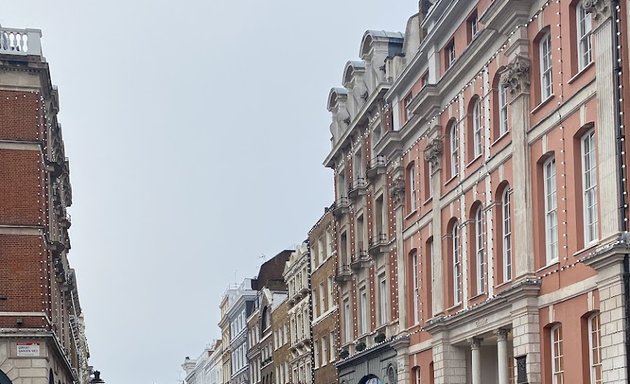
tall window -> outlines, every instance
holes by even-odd
[[[484,292],[485,282],[485,255],[483,233],[483,217],[482,208],[480,205],[475,212],[474,219],[475,245],[476,270],[476,274],[477,294]]]
[[[581,70],[587,66],[592,61],[591,36],[592,25],[590,13],[587,13],[580,1],[576,7],[576,15],[578,54],[578,69]]]
[[[334,340],[335,340],[334,336],[334,332],[331,332],[331,333],[328,340],[330,344],[329,353],[330,354],[329,359],[330,362],[334,362],[336,358],[335,353],[335,349]]]
[[[503,86],[504,85],[499,85],[497,92],[498,92],[499,122],[499,136],[504,135],[508,130],[508,114],[507,87]]]
[[[451,177],[455,177],[458,173],[459,164],[459,153],[458,136],[457,123],[453,122],[450,129],[450,159]]]
[[[552,93],[552,62],[551,39],[550,33],[548,33],[539,41],[539,49],[541,92],[541,101],[543,101],[550,97]]]
[[[456,57],[455,50],[455,45],[453,40],[451,40],[451,41],[446,47],[445,53],[446,59],[446,68],[448,69],[454,62]]]
[[[332,308],[334,304],[334,278],[332,275],[328,277],[328,308]]]
[[[412,118],[412,112],[410,107],[411,105],[412,99],[412,95],[411,93],[405,97],[403,101],[404,107],[405,118],[405,122]]]
[[[602,376],[601,342],[600,325],[600,319],[599,312],[588,319],[589,349],[590,381],[591,384],[599,384],[603,383]]]
[[[473,145],[473,157],[479,156],[482,152],[482,138],[481,115],[481,103],[478,98],[473,104],[472,119]]]
[[[509,281],[512,277],[512,271],[511,226],[510,196],[509,188],[506,187],[503,192],[501,201],[502,217],[502,240],[503,262],[503,281]]]
[[[412,369],[413,380],[413,384],[421,384],[421,378],[420,371],[420,367],[417,366]]]
[[[461,302],[461,273],[462,267],[461,262],[460,247],[459,228],[456,222],[453,226],[451,236],[452,234],[452,244],[453,266],[453,303],[457,304]]]
[[[321,346],[322,350],[321,357],[321,366],[325,366],[329,360],[328,351],[328,341],[326,336],[323,336],[321,340]]]
[[[344,325],[343,323],[344,329],[344,338],[345,342],[350,342],[352,339],[352,325],[351,323],[352,319],[349,299],[347,297],[344,301]]]
[[[591,130],[583,136],[581,140],[582,164],[583,206],[584,236],[585,244],[591,243],[598,238],[597,223],[598,225],[597,204],[597,183],[594,130]]]
[[[387,320],[387,291],[386,278],[384,273],[379,276],[379,321],[380,325],[386,324]]]
[[[319,283],[319,308],[321,314],[329,309],[326,306],[326,295],[324,287],[324,282]],[[329,298],[332,294],[332,292],[330,291],[328,291]],[[315,298],[313,298],[313,301],[315,301]]]
[[[417,251],[413,250],[411,254],[411,273],[413,292],[413,324],[417,324],[419,321],[419,307],[420,293],[418,281],[418,258]]]
[[[315,368],[318,368],[320,364],[319,361],[320,358],[319,353],[319,343],[316,339],[314,342],[314,364]]]
[[[469,38],[469,42],[477,35],[478,31],[478,21],[477,12],[475,11],[470,17],[467,22],[468,26]]]
[[[417,201],[416,178],[416,170],[415,163],[411,163],[408,168],[407,172],[409,187],[409,195],[408,193],[409,203],[408,201],[409,212],[415,211],[417,207]]]
[[[368,332],[368,303],[366,290],[365,286],[360,289],[360,313],[361,313],[359,334],[362,335]]]
[[[563,350],[562,327],[559,325],[551,329],[551,354],[552,360],[551,364],[552,368],[552,384],[564,384],[564,373],[563,354]]]
[[[557,211],[556,177],[555,159],[551,158],[543,164],[544,187],[545,203],[545,222],[546,244],[546,255],[547,263],[551,263],[557,261],[558,257]]]

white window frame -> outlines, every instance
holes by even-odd
[[[319,341],[315,340],[314,343],[314,365],[315,369],[319,368],[320,364],[320,356],[319,345]]]
[[[556,171],[555,157],[552,157],[545,161],[543,165],[544,198],[545,218],[546,259],[548,265],[558,260],[558,229],[557,194]]]
[[[379,286],[379,321],[380,325],[386,324],[388,320],[387,306],[387,282],[386,275],[387,274],[383,273],[378,276]]]
[[[369,332],[368,327],[369,311],[367,293],[367,288],[364,286],[359,289],[360,307],[360,311],[361,317],[359,323],[360,328],[359,331],[359,335],[363,335]]]
[[[473,105],[472,117],[473,133],[473,158],[480,156],[482,152],[482,144],[481,109],[481,101],[478,97]]]
[[[333,308],[334,304],[334,278],[332,275],[328,277],[328,309]]]
[[[588,334],[589,358],[590,384],[603,384],[602,375],[601,339],[601,329],[600,314],[596,313],[588,319]],[[599,379],[596,377],[598,376],[597,371],[599,371]]]
[[[409,196],[409,205],[410,213],[415,211],[417,208],[417,199],[416,176],[416,167],[414,162],[408,169],[409,186],[410,191]]]
[[[454,62],[456,58],[455,47],[455,43],[453,39],[447,46],[447,68],[450,68]]]
[[[551,352],[552,384],[564,384],[564,361],[562,327],[561,325],[557,325],[552,328],[550,334],[551,348]]]
[[[453,267],[453,301],[455,305],[460,304],[462,299],[461,282],[461,272],[462,264],[461,266],[460,241],[458,223],[454,223],[451,233],[452,237],[452,245]]]
[[[458,175],[459,167],[459,140],[458,135],[457,122],[453,122],[450,131],[450,151],[451,173],[450,177],[454,177]]]
[[[540,71],[541,93],[541,102],[552,96],[552,66],[551,35],[548,31],[539,41],[539,51]]]
[[[582,136],[581,143],[582,174],[583,210],[584,241],[585,245],[592,244],[598,240],[598,211],[597,180],[597,162],[595,150],[595,131],[592,129]]]
[[[469,19],[469,23],[471,35],[471,40],[474,39],[478,32],[479,32],[478,27],[478,17],[476,13]]]
[[[577,35],[576,37],[578,57],[578,71],[582,70],[592,62],[592,42],[591,40],[592,24],[591,14],[584,9],[582,2],[579,2],[576,6],[575,11],[576,17]]]
[[[511,228],[511,216],[510,191],[507,186],[503,191],[501,200],[502,218],[502,240],[503,262],[503,280],[504,282],[512,280],[512,251]]]
[[[328,349],[328,343],[327,336],[323,336],[321,340],[321,349],[322,347],[320,362],[320,366],[323,367],[329,362]]]
[[[412,251],[411,264],[412,273],[413,301],[413,324],[419,324],[419,319],[420,293],[418,281],[418,254],[416,250]]]
[[[475,248],[476,274],[477,294],[485,293],[485,253],[483,227],[483,213],[482,208],[480,205],[475,212],[474,219]]]
[[[335,353],[335,347],[334,343],[335,339],[334,332],[331,332],[329,338],[330,347],[329,350],[329,362],[333,363],[334,362],[336,358]]]
[[[344,302],[344,325],[344,339],[346,343],[350,342],[353,338],[352,331],[352,316],[351,311],[350,302],[348,298],[345,298],[343,302]]]
[[[505,135],[508,131],[508,106],[507,87],[500,84],[498,89],[499,123],[499,136]]]

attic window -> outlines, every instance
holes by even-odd
[[[446,45],[445,50],[445,64],[446,62],[445,68],[447,69],[451,67],[451,66],[454,62],[456,58],[455,53],[455,47],[454,40],[452,40]]]
[[[468,29],[467,27],[468,43],[469,43],[473,40],[479,31],[478,20],[477,11],[474,11],[470,17],[468,18],[467,23]]]

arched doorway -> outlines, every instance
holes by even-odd
[[[8,378],[4,372],[0,370],[0,384],[12,384],[12,381]]]
[[[365,376],[357,383],[360,384],[383,384],[383,381],[377,376],[373,374],[369,374]]]

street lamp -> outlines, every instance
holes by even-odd
[[[103,384],[106,382],[100,378],[100,371],[94,371],[94,378],[91,380],[90,380],[89,384]]]

